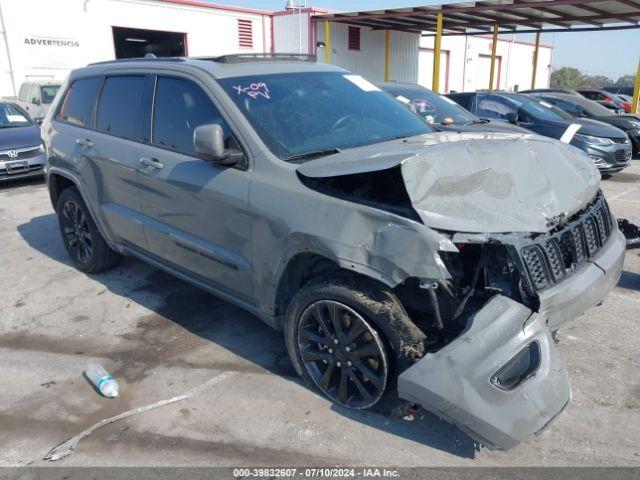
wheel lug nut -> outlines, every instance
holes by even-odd
[[[337,362],[337,365],[336,363],[337,367],[341,367],[342,366],[341,362]]]
[[[347,366],[351,367],[352,366],[352,362],[350,361],[348,361],[347,364]]]
[[[346,352],[350,352],[351,351],[350,347],[346,346],[348,347],[345,348]]]
[[[334,338],[334,344],[338,344],[339,342],[340,341],[336,338]]]
[[[331,355],[333,353],[333,349],[329,348],[329,350],[328,350]]]

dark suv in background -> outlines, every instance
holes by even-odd
[[[636,114],[616,114],[598,103],[576,95],[554,94],[534,94],[533,96],[555,106],[572,116],[578,118],[588,118],[606,123],[618,128],[625,132],[629,137],[633,145],[633,150],[636,155],[640,155],[640,115]]]
[[[117,264],[122,255],[132,255],[242,307],[281,332],[295,370],[310,385],[341,406],[358,409],[375,406],[388,391],[427,408],[491,448],[509,449],[545,428],[571,400],[568,376],[550,333],[601,301],[620,278],[626,245],[599,187],[600,174],[582,151],[558,141],[532,134],[434,132],[426,122],[362,77],[332,65],[297,61],[260,61],[253,57],[145,59],[108,62],[73,71],[43,124],[48,186],[66,249],[77,268],[93,275]]]
[[[621,130],[610,125],[586,118],[575,118],[561,110],[527,95],[502,92],[472,92],[468,93],[452,93],[447,96],[479,117],[502,121],[518,125],[538,134],[560,139],[572,124],[579,124],[580,128],[571,140],[571,144],[587,153],[601,172],[607,174],[618,172],[629,166],[632,156],[632,147],[629,137]]]

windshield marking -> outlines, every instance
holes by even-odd
[[[261,96],[267,99],[271,99],[269,89],[266,83],[262,82],[256,82],[244,87],[240,85],[232,87],[237,91],[238,95],[245,94],[254,99],[256,99]]]

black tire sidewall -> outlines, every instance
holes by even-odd
[[[78,190],[74,186],[64,190],[59,196],[56,209],[60,231],[66,249],[76,268],[81,271],[87,273],[92,273],[99,270],[102,262],[100,256],[108,253],[104,250],[109,248],[106,244]],[[87,225],[93,240],[93,251],[89,262],[81,262],[77,260],[66,240],[64,233],[64,228],[62,220],[62,207],[69,201],[75,203],[85,216],[87,220]]]
[[[395,391],[397,380],[397,375],[399,359],[384,327],[389,323],[389,318],[384,308],[379,308],[381,303],[372,298],[370,290],[366,289],[361,289],[354,285],[337,279],[327,279],[312,282],[300,290],[294,297],[287,310],[284,322],[284,332],[285,344],[290,358],[296,371],[308,386],[318,389],[303,363],[300,353],[297,339],[298,333],[298,328],[303,312],[311,305],[320,300],[332,300],[346,305],[360,314],[374,328],[380,339],[383,347],[388,369],[385,391],[382,398],[386,397],[391,390]],[[362,300],[366,297],[367,301]]]

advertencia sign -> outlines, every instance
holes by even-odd
[[[64,38],[41,37],[31,36],[27,36],[24,40],[24,45],[39,46],[44,46],[67,47],[78,47],[80,46],[78,41],[74,39]]]

